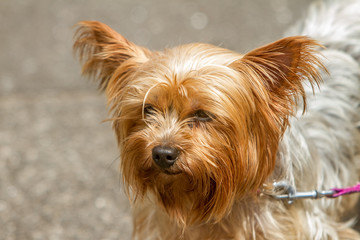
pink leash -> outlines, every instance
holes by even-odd
[[[357,185],[345,188],[335,188],[331,189],[335,192],[331,197],[335,197],[334,198],[344,195],[354,193],[356,193],[360,192],[360,183],[357,184]]]

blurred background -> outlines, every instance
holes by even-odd
[[[97,85],[80,77],[80,67],[72,54],[73,25],[80,20],[97,20],[106,23],[132,41],[154,50],[191,42],[206,42],[243,52],[282,37],[282,32],[302,15],[311,1],[265,0],[248,1],[244,0],[142,0],[106,0],[102,1],[92,0],[69,1],[65,0],[0,0],[0,240],[23,240],[27,239],[42,240],[72,239],[89,240],[129,240],[132,231],[130,207],[121,187],[120,178],[118,152],[110,124],[101,122],[107,117],[105,98],[97,90]]]

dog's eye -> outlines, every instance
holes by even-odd
[[[155,109],[152,105],[146,104],[144,108],[144,114],[145,116],[154,114],[155,110]]]
[[[212,120],[212,114],[207,112],[203,110],[197,110],[194,114],[195,121],[196,120],[202,122],[208,122]]]

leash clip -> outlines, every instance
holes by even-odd
[[[335,194],[335,190],[330,190],[320,191],[316,190],[305,192],[296,192],[295,188],[286,182],[284,181],[280,181],[282,182],[274,182],[273,185],[275,189],[277,189],[282,190],[284,194],[272,195],[271,196],[279,200],[286,199],[288,200],[288,204],[293,204],[294,200],[297,199],[301,199],[308,198],[317,199],[325,197],[331,197]]]

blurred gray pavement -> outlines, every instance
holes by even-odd
[[[98,92],[95,84],[80,77],[80,66],[72,55],[73,24],[82,20],[97,20],[106,23],[135,43],[157,50],[189,42],[206,42],[243,52],[280,38],[283,31],[302,15],[311,1],[263,0],[246,1],[242,0],[198,0],[192,1],[154,0],[150,1],[130,0],[106,1],[88,0],[76,1],[62,0],[1,0],[0,5],[0,240],[86,240],[129,240],[132,231],[130,207],[121,187],[120,175],[118,171],[118,152],[110,124],[101,122],[107,117],[105,98]]]

